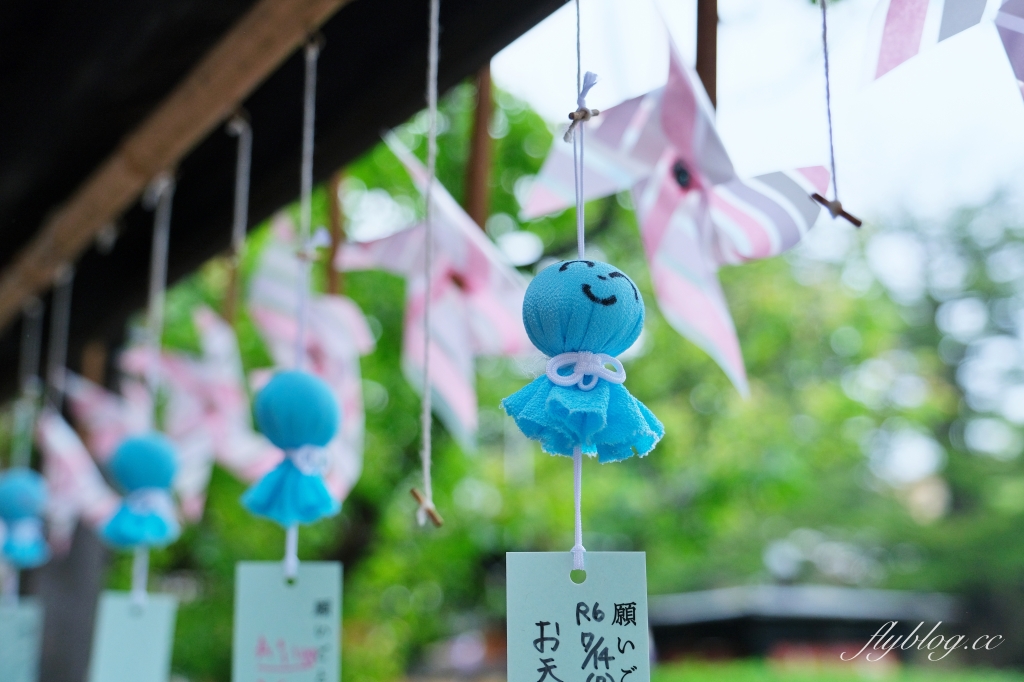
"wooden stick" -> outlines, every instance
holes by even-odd
[[[436,527],[440,528],[443,524],[443,519],[433,506],[424,508],[426,513]],[[413,487],[410,492],[419,505],[423,506],[425,502],[425,498],[419,490]]]
[[[464,203],[467,213],[479,227],[484,228],[489,212],[489,185],[492,141],[489,132],[489,125],[493,112],[492,82],[489,65],[485,65],[478,73],[476,104],[470,149],[467,166]]]
[[[838,200],[830,201],[818,193],[812,193],[811,198],[828,209],[833,218],[838,217],[842,217],[859,229],[862,225],[862,221],[858,218],[849,213],[843,209],[842,205]]]
[[[50,287],[62,265],[76,261],[103,228],[129,208],[156,174],[173,167],[237,108],[247,96],[335,12],[353,0],[260,0],[209,52],[149,116],[121,142],[117,149],[88,176],[62,207],[58,208],[0,276],[0,328],[6,327],[16,315],[23,300]]]
[[[344,218],[339,195],[340,188],[344,175],[340,170],[333,174],[327,184],[331,240],[326,268],[327,272],[327,293],[333,295],[341,295],[344,290],[344,275],[336,269],[334,265],[339,248],[346,238],[344,226]]]

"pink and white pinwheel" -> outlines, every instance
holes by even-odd
[[[449,431],[466,448],[474,447],[478,418],[475,385],[475,357],[523,355],[532,349],[522,324],[522,304],[526,283],[515,269],[443,187],[437,182],[432,184],[433,238],[431,272],[430,351],[432,406]],[[402,357],[403,369],[409,382],[422,394],[424,355],[424,321],[427,281],[424,271],[425,225],[420,224],[380,239],[366,242],[350,242],[340,249],[334,266],[343,271],[381,269],[407,278]],[[427,173],[421,162],[392,135],[387,136],[387,144],[404,165],[421,193],[426,191]]]
[[[356,304],[344,296],[310,294],[306,302],[305,355],[301,366],[329,383],[342,409],[342,420],[338,435],[328,446],[331,465],[325,476],[326,487],[338,501],[345,499],[361,474],[365,423],[359,357],[373,351],[375,342],[364,316]],[[303,265],[292,221],[285,213],[276,215],[271,228],[273,234],[263,248],[257,269],[251,281],[248,299],[250,314],[263,337],[277,366],[288,369],[295,366],[299,282]],[[236,451],[263,448],[273,453],[272,467],[280,461],[282,454],[262,436],[252,432],[240,430],[234,434]],[[269,372],[254,376],[254,384],[261,386],[269,377]]]
[[[881,0],[876,7],[869,26],[867,51],[871,78],[876,80],[926,49],[984,22],[993,21],[1017,81],[1018,87],[1024,96],[1024,0]]]
[[[824,167],[803,168],[790,172],[776,172],[744,180],[738,178],[715,128],[712,108],[698,77],[670,45],[669,79],[664,87],[605,110],[588,124],[584,161],[584,200],[594,199],[631,188],[657,302],[668,323],[714,358],[744,396],[748,392],[746,373],[734,325],[716,274],[721,266],[774,256],[794,246],[817,219],[820,207],[808,196],[813,192],[826,193],[829,175]],[[531,189],[522,213],[527,219],[558,211],[575,204],[572,147],[556,141]]]
[[[49,543],[57,554],[65,554],[70,548],[74,531],[80,519],[96,531],[102,528],[115,512],[121,500],[108,486],[82,441],[60,414],[50,409],[43,409],[36,423],[36,440],[42,455],[42,469],[48,485],[49,497],[47,516],[49,523]]]

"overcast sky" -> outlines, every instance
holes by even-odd
[[[929,50],[873,83],[866,78],[865,36],[877,0],[843,0],[829,11],[833,104],[840,196],[847,208],[870,219],[907,211],[921,217],[938,217],[959,205],[983,200],[1003,186],[1018,195],[1024,187],[1024,103],[993,24],[986,22]],[[718,85],[718,129],[740,175],[752,175],[778,169],[828,163],[828,153],[819,8],[804,0],[719,0]],[[581,0],[583,69],[597,72],[601,79],[587,100],[591,107],[605,108],[664,84],[667,73],[667,41],[665,23],[685,58],[692,62],[695,49],[695,0]],[[496,56],[492,64],[496,84],[524,99],[551,121],[561,122],[575,105],[575,13],[571,2]]]

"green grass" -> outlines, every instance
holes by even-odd
[[[692,662],[659,666],[652,670],[652,682],[859,682],[863,680],[879,679],[888,682],[1024,682],[1024,674],[980,669],[943,669],[923,665],[905,668],[873,671],[870,667],[836,667],[823,669],[783,667],[762,661],[746,661],[742,662],[716,663]]]

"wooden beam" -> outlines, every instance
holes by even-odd
[[[489,65],[485,65],[478,73],[476,81],[477,91],[471,142],[466,174],[464,203],[467,213],[481,228],[485,227],[489,212],[489,201],[492,140],[489,133],[489,126],[493,111],[493,102],[492,83]]]
[[[697,44],[695,69],[701,80],[713,106],[717,106],[717,85],[716,81],[717,65],[717,39],[718,23],[717,0],[698,0],[697,9]]]
[[[161,172],[175,167],[190,151],[235,110],[245,98],[335,12],[352,0],[260,0],[209,52],[138,128],[127,135],[116,149],[43,224],[38,233],[0,275],[0,330],[10,324],[24,299],[50,287],[63,264],[75,262],[105,226],[116,219],[135,202],[151,179]]]

